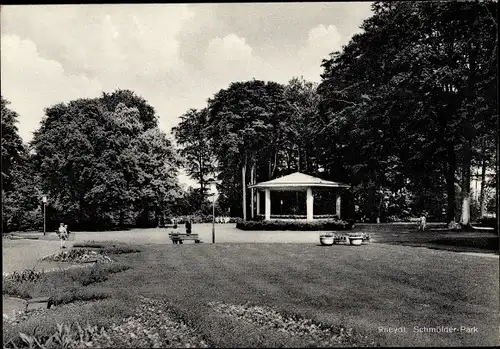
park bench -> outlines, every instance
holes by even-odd
[[[202,242],[197,234],[173,233],[173,232],[169,233],[169,237],[175,245],[176,244],[183,244],[183,241],[190,240],[192,240],[196,243],[200,243]]]

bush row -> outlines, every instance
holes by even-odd
[[[477,221],[480,226],[485,227],[489,227],[498,228],[497,225],[497,218],[495,217],[483,217],[477,220]]]
[[[273,219],[306,219],[308,215],[294,214],[290,214],[288,215],[271,215],[270,218]],[[328,214],[324,215],[313,215],[314,219],[334,219],[338,220],[338,219],[337,215],[333,214]],[[264,220],[265,216],[262,214],[258,214],[260,215],[257,215],[255,220]]]
[[[193,224],[198,223],[212,223],[213,219],[213,215],[187,215],[183,216],[179,216],[175,217],[177,224],[185,224],[185,222],[189,221],[193,223]],[[230,217],[229,219],[229,223],[236,223],[241,220],[240,218],[236,217]],[[171,220],[168,224],[172,224]]]
[[[353,223],[348,221],[333,219],[321,220],[309,222],[301,221],[286,221],[280,220],[258,221],[252,221],[238,222],[235,227],[242,230],[296,230],[294,231],[303,230],[310,230],[314,231],[325,230],[347,230],[352,229]]]

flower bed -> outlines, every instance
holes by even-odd
[[[311,319],[302,318],[298,316],[286,316],[269,307],[228,304],[220,302],[210,302],[209,305],[216,312],[234,317],[242,321],[262,327],[271,329],[283,332],[290,336],[304,337],[314,342],[316,347],[332,347],[342,345],[354,344],[356,335],[352,328],[346,328],[342,326],[336,328],[312,321]]]
[[[306,231],[333,230],[352,230],[353,224],[349,222],[341,220],[330,219],[328,220],[321,220],[309,222],[299,221],[284,221],[280,220],[258,221],[252,221],[240,222],[236,224],[236,228],[243,230],[287,230],[298,231],[302,230]]]
[[[149,299],[141,297],[134,316],[126,318],[119,324],[114,324],[107,328],[99,328],[90,324],[84,327],[77,324],[58,324],[55,332],[49,336],[44,336],[20,333],[19,337],[12,340],[8,343],[4,344],[4,348],[15,348],[22,344],[34,348],[49,348],[58,343],[57,347],[68,348],[83,348],[87,347],[108,348],[165,348],[169,347],[178,348],[205,348],[210,347],[197,332],[182,321],[173,316],[164,301]],[[4,317],[4,323],[8,320]]]
[[[110,258],[104,254],[92,250],[84,249],[73,249],[69,251],[64,251],[54,254],[52,254],[42,258],[43,261],[67,262],[78,263],[89,263],[93,262],[98,263],[110,263],[114,261]]]
[[[3,273],[3,277],[11,280],[15,282],[34,282],[40,279],[43,275],[44,271],[38,271],[38,272],[33,269],[26,269],[20,272],[16,271],[15,271],[11,273]]]

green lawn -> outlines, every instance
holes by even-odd
[[[432,346],[499,345],[499,270],[498,259],[460,254],[453,252],[380,244],[371,244],[358,247],[338,245],[327,247],[305,244],[261,244],[223,244],[143,245],[140,253],[113,255],[114,259],[133,268],[110,276],[109,280],[84,287],[92,291],[108,294],[109,299],[81,307],[81,311],[64,312],[64,307],[54,309],[44,320],[49,327],[50,322],[91,319],[95,323],[105,326],[127,315],[127,309],[138,296],[167,300],[176,314],[193,327],[211,346],[224,347],[287,346],[320,345],[303,339],[283,336],[281,332],[246,322],[236,317],[214,311],[209,302],[218,301],[226,304],[270,307],[285,315],[297,315],[327,326],[353,328],[352,340],[344,345]],[[414,326],[423,327],[448,326],[460,328],[464,326],[477,328],[478,333],[414,333]],[[379,329],[406,327],[406,333],[385,333]],[[26,329],[27,324],[20,324],[18,329]]]

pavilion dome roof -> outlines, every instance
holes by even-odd
[[[316,177],[299,172],[296,172],[291,174],[268,181],[259,183],[249,186],[249,188],[273,188],[277,189],[296,188],[319,187],[345,188],[349,188],[349,185],[333,181],[329,181]]]

